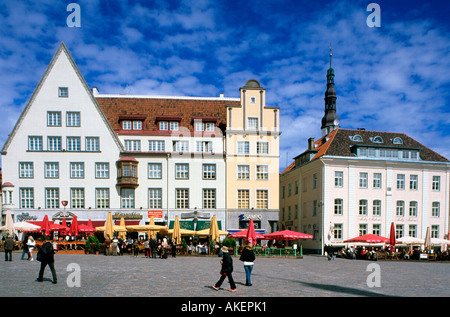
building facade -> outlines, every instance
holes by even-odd
[[[447,159],[403,133],[372,131],[361,129],[341,129],[335,113],[336,107],[330,107],[330,96],[336,101],[334,89],[334,69],[327,72],[327,91],[325,95],[325,114],[322,123],[323,136],[319,140],[309,139],[307,150],[295,157],[294,162],[280,175],[280,223],[282,227],[311,234],[314,238],[303,242],[304,249],[311,252],[323,252],[324,245],[344,246],[344,240],[368,233],[389,237],[390,225],[394,222],[397,238],[408,236],[424,239],[428,227],[433,238],[448,238],[450,206],[450,163]]]
[[[236,211],[235,204],[229,205],[227,150],[235,148],[227,145],[228,130],[233,126],[228,122],[227,113],[229,108],[238,109],[243,103],[240,98],[210,97],[190,97],[102,95],[97,88],[89,88],[66,47],[62,42],[5,144],[2,150],[3,183],[2,188],[3,203],[2,210],[11,210],[15,220],[41,221],[45,215],[57,222],[65,218],[68,223],[76,215],[81,224],[91,219],[96,226],[103,225],[109,211],[117,221],[123,216],[128,224],[147,224],[153,216],[157,224],[171,225],[177,215],[183,228],[200,230],[208,227],[212,216],[216,215],[221,229],[240,228],[227,213]],[[259,209],[264,214],[271,214],[270,221],[278,221],[278,178],[274,176],[273,181],[261,187],[266,190],[268,203]],[[264,128],[272,131],[278,123],[273,117],[271,123],[264,121]],[[269,148],[278,156],[278,143],[274,142]],[[270,233],[269,221],[260,225]],[[251,210],[242,206],[241,214]],[[272,109],[263,105],[262,110]]]

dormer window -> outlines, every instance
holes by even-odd
[[[403,142],[401,138],[399,137],[395,137],[392,141],[393,144],[401,144],[399,145],[403,144]]]
[[[133,121],[133,130],[142,130],[142,121]]]
[[[383,139],[379,136],[377,136],[373,138],[370,140],[374,143],[383,143]]]
[[[122,130],[136,130],[138,131],[143,129],[143,123],[146,117],[145,115],[120,115],[119,118],[119,123],[121,124]]]
[[[353,136],[352,140],[355,142],[363,142],[363,138],[359,135],[354,135],[356,136]]]
[[[168,130],[168,122],[166,121],[163,121],[159,122],[159,130]]]
[[[175,122],[170,122],[170,130],[175,131],[179,130],[179,122],[173,121]]]
[[[131,130],[132,125],[131,121],[124,121],[123,120],[122,125],[123,130]]]
[[[195,124],[195,131],[204,131],[204,126],[202,121],[196,121]]]

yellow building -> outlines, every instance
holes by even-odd
[[[252,79],[247,82],[244,87],[240,88],[240,105],[227,106],[227,123],[225,144],[226,148],[226,173],[227,177],[226,188],[227,227],[230,232],[239,231],[246,228],[250,219],[254,220],[255,228],[268,233],[275,231],[277,226],[279,210],[279,138],[281,133],[279,129],[279,108],[266,106],[265,90],[258,81]]]

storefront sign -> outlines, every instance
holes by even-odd
[[[21,222],[22,221],[28,221],[37,220],[37,216],[30,216],[29,213],[23,213],[19,215],[16,215],[17,220]]]
[[[249,219],[258,220],[262,220],[262,215],[260,214],[248,214],[246,215],[242,214],[238,216],[239,218],[239,220],[251,220]]]
[[[52,216],[52,220],[60,220],[64,219],[68,220],[72,220],[75,215],[74,213],[67,211],[61,211],[56,213]]]
[[[113,219],[117,219],[120,220],[121,218],[128,219],[138,219],[140,220],[144,217],[139,213],[135,212],[129,213],[124,213],[116,212],[112,217]]]
[[[162,219],[163,217],[163,211],[148,211],[148,216],[149,220],[152,216],[156,219]]]

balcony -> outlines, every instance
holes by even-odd
[[[131,157],[122,157],[116,162],[117,172],[117,183],[116,185],[122,188],[135,188],[139,186],[138,181],[138,166],[139,162],[135,159]]]

